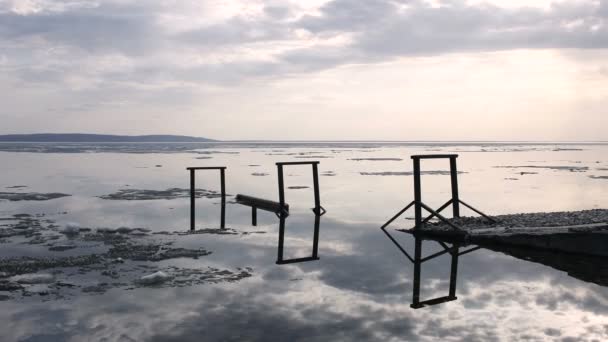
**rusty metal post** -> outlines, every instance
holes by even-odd
[[[456,288],[457,278],[459,253],[459,249],[456,245],[455,248],[451,253],[452,256],[451,261],[450,284],[449,282],[449,297],[454,298],[456,297]]]
[[[220,169],[221,187],[221,221],[220,226],[223,230],[225,227],[226,205],[226,198],[225,177],[225,169]]]
[[[283,214],[278,218],[280,219],[279,228],[279,235],[278,248],[277,263],[279,263],[283,262],[283,256],[284,242],[285,226],[285,222],[286,218]]]
[[[190,230],[193,231],[195,230],[195,170],[191,168],[190,173]]]
[[[314,198],[315,204],[314,211],[317,216],[321,214],[320,201],[319,179],[318,174],[318,168],[317,164],[312,164],[313,176],[314,194]]]
[[[281,216],[284,216],[285,199],[284,186],[284,184],[283,165],[278,164],[277,167],[278,173],[278,177],[279,197],[279,201],[281,208]]]
[[[318,251],[319,237],[320,219],[321,215],[316,214],[318,215],[315,215],[315,224],[314,229],[313,244],[312,257],[316,259],[317,257],[318,259]]]
[[[414,308],[419,307],[420,301],[420,293],[421,271],[421,253],[422,241],[420,237],[415,237],[414,265],[414,271],[413,290],[412,307]]]
[[[456,160],[457,156],[451,156],[450,159],[450,169],[451,181],[452,199],[453,217],[460,217],[460,205],[458,185],[458,173]]]
[[[414,189],[415,197],[414,201],[415,203],[415,229],[419,229],[422,228],[422,216],[421,181],[420,158],[413,158],[414,185]]]

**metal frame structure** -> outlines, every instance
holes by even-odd
[[[220,170],[221,195],[221,221],[220,225],[221,229],[225,229],[225,214],[226,202],[225,179],[225,174],[226,166],[220,166],[218,167],[190,167],[186,168],[190,173],[190,230],[193,231],[195,230],[195,173],[196,170]]]
[[[281,211],[278,215],[280,220],[279,231],[278,251],[277,264],[282,264],[302,262],[315,260],[319,260],[318,255],[318,245],[319,235],[320,217],[326,213],[326,211],[320,204],[320,195],[319,184],[318,167],[319,161],[305,161],[301,162],[277,162],[279,197],[279,202],[281,207]],[[287,165],[312,165],[314,196],[314,208],[311,209],[315,215],[315,222],[312,253],[311,257],[284,260],[283,257],[285,230],[285,221],[288,215],[288,207],[285,211],[286,208],[284,184],[284,175],[283,168]]]
[[[320,205],[320,197],[318,167],[319,161],[307,161],[303,162],[277,162],[279,194],[279,203],[249,196],[239,194],[236,199],[238,203],[252,207],[252,225],[257,226],[257,209],[260,209],[274,212],[280,218],[277,264],[284,264],[318,260],[318,249],[320,218],[327,211]],[[315,221],[312,251],[312,256],[303,258],[288,259],[284,259],[283,256],[285,233],[285,223],[286,219],[289,215],[289,206],[285,201],[284,176],[283,170],[285,165],[311,165],[313,174],[314,198],[314,208],[311,209],[315,215]],[[221,228],[225,229],[225,211],[226,203],[225,180],[225,173],[226,167],[222,166],[218,167],[188,167],[190,174],[190,230],[195,231],[195,170],[219,170],[221,183]]]
[[[393,243],[414,265],[414,278],[413,295],[411,307],[415,309],[446,302],[456,300],[457,265],[459,256],[478,250],[481,247],[476,247],[460,252],[460,245],[454,242],[451,247],[441,241],[436,241],[444,250],[422,258],[422,238],[424,225],[432,219],[436,217],[460,234],[467,234],[463,229],[440,214],[444,210],[451,205],[454,219],[460,217],[460,203],[491,222],[497,222],[482,212],[461,200],[459,195],[458,184],[457,154],[433,154],[431,155],[412,155],[413,165],[414,187],[414,200],[385,223],[381,229]],[[422,201],[421,161],[425,159],[449,159],[451,183],[451,199],[436,210],[431,208]],[[448,296],[420,301],[421,266],[424,262],[449,253],[451,257],[451,267],[449,291]],[[416,242],[413,258],[386,229],[392,223],[412,207],[415,211],[415,227],[410,231],[414,236]],[[423,209],[428,212],[429,216],[423,217]]]
[[[443,210],[452,205],[454,218],[460,217],[460,203],[485,218],[491,222],[496,222],[495,220],[460,199],[458,188],[458,174],[456,161],[458,154],[436,154],[434,155],[415,155],[411,156],[413,161],[414,179],[414,200],[385,223],[381,228],[387,235],[390,239],[402,249],[385,228],[399,217],[410,208],[414,205],[415,213],[415,225],[414,230],[419,230],[430,220],[435,217],[439,218],[443,222],[458,232],[465,232],[459,227],[440,214]],[[436,210],[434,210],[424,203],[422,201],[421,170],[419,162],[423,159],[450,159],[450,165],[451,189],[452,198]],[[422,214],[422,209],[426,210],[430,215],[424,218]]]
[[[320,205],[320,197],[319,184],[318,167],[319,161],[305,161],[301,162],[277,162],[278,176],[279,198],[279,202],[283,208],[285,205],[284,176],[283,167],[287,165],[312,165],[315,207],[312,209],[315,215],[321,216],[325,214],[326,210]],[[283,211],[282,209],[280,215],[286,217],[284,209]]]

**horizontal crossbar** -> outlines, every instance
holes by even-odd
[[[444,303],[457,300],[457,296],[443,296],[445,297],[434,298],[436,299],[431,299],[419,302],[415,304],[412,304],[411,307],[417,309],[417,308],[421,308],[428,305],[435,305]]]
[[[412,155],[411,158],[414,159],[438,159],[453,158],[457,158],[458,156],[458,154],[431,154],[429,155]]]
[[[287,264],[303,262],[311,261],[320,260],[319,257],[305,257],[301,258],[297,258],[285,260],[277,260],[276,264]]]
[[[318,164],[321,162],[317,161],[298,161],[296,162],[277,162],[276,165],[309,165]]]
[[[222,166],[219,166],[215,167],[188,167],[185,169],[190,170],[218,170],[225,169],[228,167]]]

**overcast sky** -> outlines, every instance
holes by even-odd
[[[441,140],[608,140],[608,0],[535,1],[393,0],[193,0],[0,0],[0,134],[46,132],[75,132],[129,134],[182,134],[224,139]]]

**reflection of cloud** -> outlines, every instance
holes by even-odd
[[[10,328],[0,332],[0,340],[45,340],[78,341],[82,340],[219,341],[254,341],[281,340],[344,341],[356,340],[387,341],[438,341],[540,340],[574,336],[584,339],[605,340],[608,336],[605,326],[608,304],[608,293],[605,288],[584,283],[544,266],[485,251],[468,254],[460,259],[458,279],[457,301],[418,310],[410,309],[412,266],[375,227],[343,223],[324,217],[321,224],[320,261],[287,266],[273,265],[276,248],[276,234],[265,234],[248,238],[198,236],[192,243],[209,245],[217,252],[209,256],[210,260],[240,266],[244,263],[255,268],[255,276],[234,284],[208,285],[180,288],[112,290],[103,295],[78,297],[68,302],[24,303],[4,302],[0,318]],[[429,295],[442,291],[448,278],[449,258],[431,261],[423,267],[424,286]],[[349,251],[324,250],[324,240],[344,240],[354,247]],[[293,215],[290,227],[295,230],[310,229],[310,223]],[[434,252],[434,244],[429,243],[424,255]],[[200,261],[188,261],[191,268]]]

